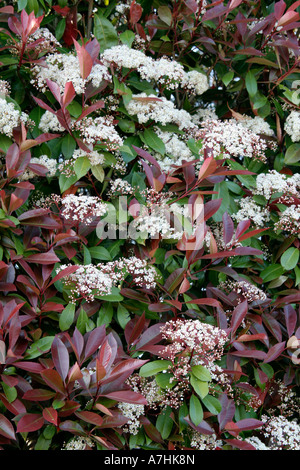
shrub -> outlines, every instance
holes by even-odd
[[[56,5],[38,0],[24,1],[0,6],[1,37],[0,126],[1,171],[0,248],[0,442],[2,449],[25,450],[95,449],[108,450],[299,449],[299,404],[300,296],[299,289],[300,177],[297,171],[300,159],[299,37],[299,2],[195,1],[68,2],[63,0]]]

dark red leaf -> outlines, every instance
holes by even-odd
[[[42,415],[40,414],[32,413],[28,413],[21,417],[17,424],[17,432],[24,432],[24,433],[36,431],[40,429],[44,424],[44,419]]]

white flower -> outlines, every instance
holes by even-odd
[[[300,237],[300,206],[297,206],[293,204],[285,209],[282,213],[280,213],[278,222],[275,223],[274,227],[278,230],[283,230],[298,236],[299,239]]]
[[[115,125],[113,123],[113,116],[100,116],[95,118],[90,117],[86,117],[79,121],[75,123],[75,128],[79,130],[83,139],[86,144],[95,144],[98,142],[104,144],[108,150],[113,151],[118,149],[123,144],[123,140],[115,129]]]
[[[44,114],[42,116],[39,123],[39,129],[46,133],[51,132],[55,132],[55,133],[59,132],[63,132],[65,131],[64,127],[60,124],[56,115],[47,110],[46,110]]]
[[[239,222],[243,220],[251,220],[257,227],[261,227],[265,226],[270,219],[270,213],[267,207],[264,207],[257,204],[251,196],[246,197],[235,201],[239,203],[240,207],[239,212],[232,214],[232,218]]]
[[[80,66],[78,56],[70,53],[68,54],[54,53],[56,54],[51,54],[45,57],[45,65],[35,65],[32,69],[33,78],[30,82],[43,92],[47,91],[47,79],[53,81],[59,85],[62,93],[67,82],[72,82],[76,93],[81,94],[85,92],[86,84],[91,80],[94,86],[99,86],[102,80],[111,80],[111,78],[107,68],[103,65],[99,64],[94,65],[89,76],[85,79],[82,78],[80,71]]]
[[[168,100],[164,97],[159,97],[152,95],[147,96],[145,92],[140,94],[133,95],[131,100],[126,107],[129,114],[137,116],[139,123],[143,124],[151,120],[164,125],[171,123],[177,124],[180,130],[195,128],[195,125],[192,121],[191,115],[186,110],[178,110],[173,103],[174,102]]]
[[[48,171],[46,176],[51,177],[52,177],[56,175],[57,167],[57,163],[55,159],[51,158],[50,158],[46,155],[41,155],[40,157],[34,158],[36,157],[31,158],[30,163],[31,164],[38,164],[43,166],[47,168]],[[24,180],[28,180],[37,176],[34,172],[29,169],[26,169],[24,173],[22,175],[20,179],[24,181]]]
[[[12,138],[14,128],[19,126],[21,122],[25,123],[28,119],[28,115],[26,113],[22,112],[15,108],[15,106],[12,102],[8,102],[4,99],[0,97],[0,107],[1,111],[0,116],[0,133]]]
[[[300,141],[300,112],[295,110],[293,110],[289,115],[286,120],[284,125],[284,129],[289,136],[290,136],[292,141],[296,142]]]
[[[202,143],[201,153],[206,149],[215,157],[228,158],[237,157],[235,158],[247,157],[266,162],[265,151],[267,150],[268,146],[267,142],[257,134],[243,126],[240,121],[236,121],[234,118],[226,121],[216,120],[205,120],[200,125],[200,129],[197,134],[197,137]]]
[[[182,82],[182,86],[186,88],[193,93],[197,95],[202,95],[209,87],[207,76],[202,73],[197,71],[198,70],[193,70],[191,71],[186,73],[186,74]]]
[[[264,119],[259,116],[254,116],[256,117],[252,118],[248,116],[242,116],[245,118],[238,121],[242,126],[250,130],[256,134],[262,134],[268,136],[274,136],[274,132],[271,128],[269,124]]]

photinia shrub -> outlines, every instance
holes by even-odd
[[[300,84],[299,44],[300,2],[161,0],[53,2],[26,0],[8,4],[0,1],[0,203],[0,445],[3,450],[299,450],[300,256]]]

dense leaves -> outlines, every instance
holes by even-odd
[[[10,5],[0,2],[0,109],[0,447],[11,450],[110,449],[200,449],[299,449],[300,270],[299,265],[300,202],[299,149],[300,133],[299,2],[165,0],[116,2],[44,2],[40,0],[22,1]]]

